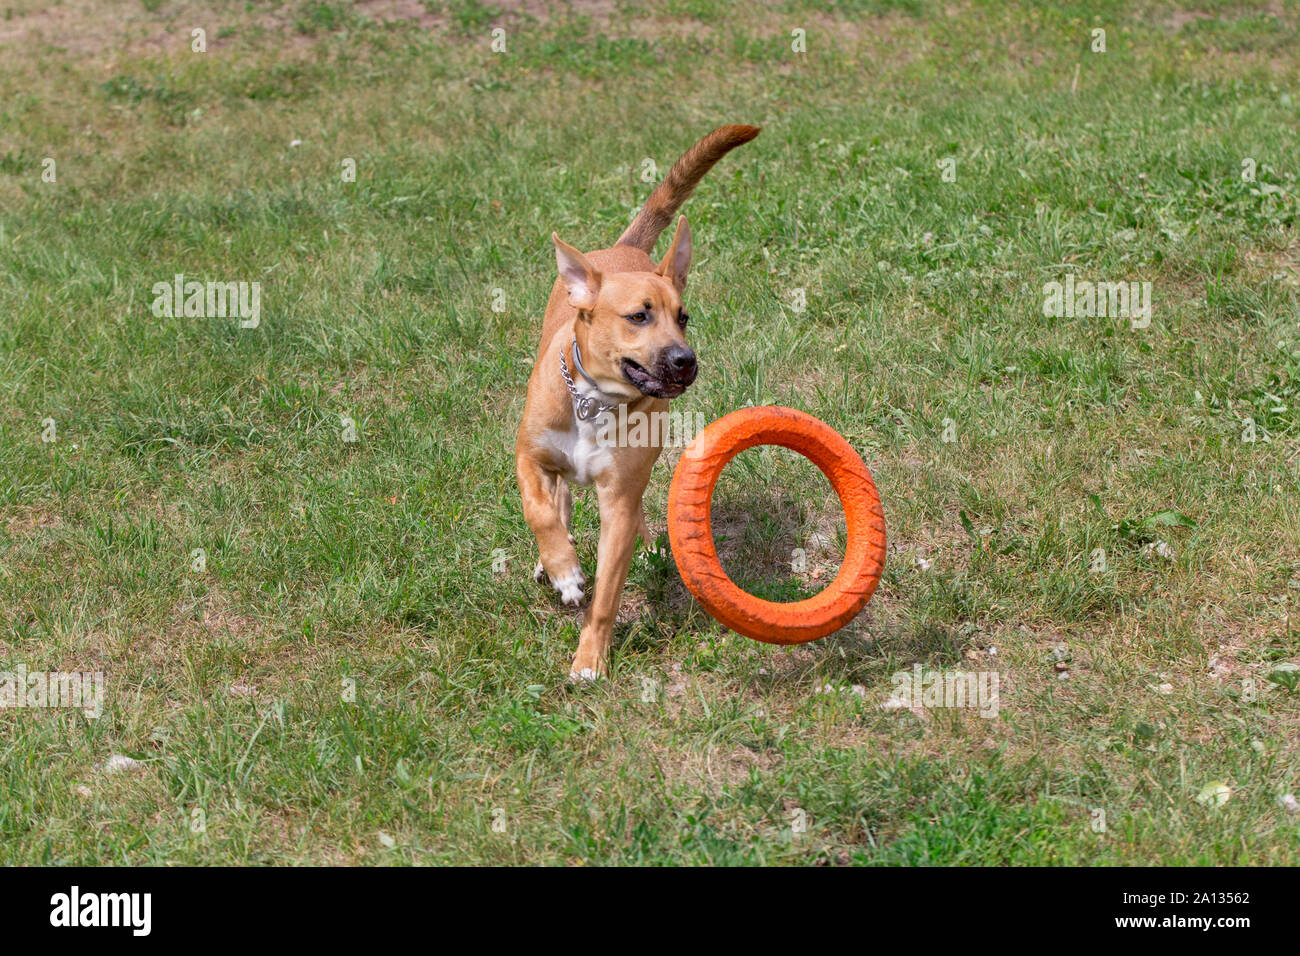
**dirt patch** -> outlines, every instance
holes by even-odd
[[[1286,246],[1279,249],[1262,249],[1257,247],[1249,249],[1245,255],[1246,264],[1252,275],[1263,278],[1280,282],[1292,288],[1300,288],[1300,239],[1293,239]]]
[[[356,12],[379,22],[413,22],[422,28],[429,29],[440,28],[446,25],[445,19],[435,15],[419,0],[359,0],[353,5]]]
[[[1194,10],[1173,10],[1165,21],[1165,25],[1170,29],[1176,32],[1191,23],[1201,20],[1210,19],[1216,19],[1216,15],[1204,11]]]
[[[187,640],[197,638],[205,642],[217,638],[242,644],[259,630],[259,625],[254,619],[238,611],[231,597],[218,590],[212,590],[194,602],[183,602],[172,609],[172,623],[165,634],[155,641],[149,651],[161,653],[163,660],[185,645]]]
[[[698,785],[703,785],[715,793],[725,787],[738,785],[749,779],[751,770],[756,770],[761,774],[779,765],[784,760],[780,754],[759,752],[743,746],[738,746],[732,749],[716,748],[700,752],[681,753],[675,765],[666,765],[665,770],[670,779],[689,781]]]
[[[61,516],[45,509],[34,507],[23,507],[12,510],[12,513],[3,518],[6,533],[13,537],[23,537],[39,531],[60,529],[63,523]]]

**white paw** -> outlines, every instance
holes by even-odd
[[[533,573],[533,577],[536,583],[541,583],[545,580],[546,574],[544,567],[540,559],[536,564]]]
[[[595,682],[599,677],[595,670],[588,668],[583,668],[580,672],[571,671],[569,677],[569,681],[573,683],[588,683]]]
[[[585,579],[580,569],[576,568],[566,574],[561,575],[552,581],[552,585],[559,594],[563,603],[575,606],[581,604]]]

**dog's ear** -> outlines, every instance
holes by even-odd
[[[686,217],[680,216],[671,245],[656,272],[660,275],[671,279],[680,295],[684,290],[692,253],[690,229]]]
[[[595,307],[602,277],[581,252],[561,240],[555,232],[552,237],[556,250],[557,266],[559,277],[567,289],[570,304],[580,310],[589,310]]]

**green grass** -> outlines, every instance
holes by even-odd
[[[0,861],[8,863],[463,863],[1122,864],[1295,863],[1300,824],[1276,799],[1300,786],[1300,698],[1281,664],[1300,662],[1300,323],[1295,150],[1300,71],[1296,10],[1278,5],[1153,3],[1068,5],[797,0],[756,10],[700,0],[631,5],[426,2],[394,22],[342,3],[142,3],[123,17],[18,0],[0,27],[24,32],[0,54],[0,666],[106,672],[109,700],[100,720],[61,710],[0,710]],[[582,689],[565,684],[580,622],[530,579],[535,550],[514,489],[513,442],[553,271],[550,231],[585,249],[609,244],[650,189],[637,175],[646,157],[663,168],[721,122],[757,122],[765,132],[717,166],[687,206],[697,250],[687,299],[703,373],[679,407],[712,420],[746,403],[798,406],[845,434],[873,469],[888,520],[891,558],[874,602],[839,635],[796,649],[771,648],[722,631],[685,593],[670,558],[644,551],[634,563],[615,637],[614,680]],[[720,482],[713,515],[727,570],[753,592],[784,601],[816,592],[833,578],[846,540],[838,504],[815,468],[791,453],[767,448],[740,455]],[[1001,712],[883,710],[896,671],[998,671]],[[1043,316],[1043,286],[1070,273],[1093,281],[1151,281],[1154,315],[1144,330],[1123,319]],[[173,277],[263,283],[259,328],[222,319],[154,317],[151,288]],[[588,491],[575,501],[580,558],[594,570],[598,511]],[[646,496],[652,531],[661,532],[675,453],[665,453]],[[1221,807],[1196,800],[1216,780],[1232,787]],[[142,762],[122,775],[100,769],[113,753]],[[193,26],[207,29],[208,53],[189,52]],[[1090,52],[1092,28],[1107,29],[1107,53]],[[490,52],[492,28],[506,28],[507,53]],[[806,29],[807,53],[791,52],[791,29]]]

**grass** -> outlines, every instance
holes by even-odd
[[[759,10],[700,0],[639,4],[143,2],[119,18],[84,0],[12,2],[1,23],[0,136],[0,665],[106,672],[109,701],[98,721],[67,710],[0,710],[0,862],[13,863],[1293,864],[1300,820],[1276,803],[1300,783],[1295,606],[1300,593],[1300,246],[1296,238],[1297,12],[1277,5],[784,2]],[[514,489],[512,445],[552,276],[551,229],[583,249],[610,243],[651,188],[638,177],[646,157],[662,168],[720,122],[761,123],[764,135],[720,163],[687,206],[698,248],[687,298],[703,374],[679,407],[713,419],[748,402],[801,407],[846,435],[873,469],[889,523],[891,558],[875,600],[852,625],[830,639],[784,651],[725,633],[686,595],[669,557],[638,556],[624,598],[610,682],[576,690],[564,682],[580,622],[530,579],[535,550]],[[791,600],[828,584],[844,553],[843,518],[824,478],[791,452],[758,448],[739,456],[720,481],[713,517],[728,571],[757,594]],[[1001,711],[882,709],[896,671],[997,671]],[[201,281],[261,281],[262,323],[152,315],[152,286],[179,273]],[[1152,321],[1043,315],[1044,284],[1077,279],[1152,282]],[[675,453],[665,453],[646,496],[652,531],[660,534]],[[595,499],[576,499],[578,550],[590,575],[595,559]],[[101,769],[114,753],[141,763],[124,774]],[[1226,804],[1197,798],[1218,781],[1231,788]],[[205,26],[207,53],[190,52],[193,27]],[[1106,28],[1107,52],[1090,51],[1093,27]],[[492,28],[505,28],[506,53],[491,53]]]

